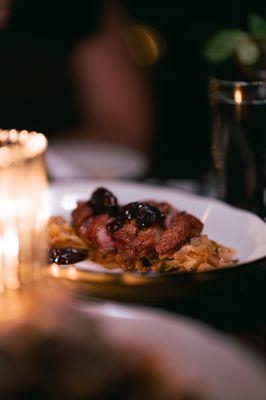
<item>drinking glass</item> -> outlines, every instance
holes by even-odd
[[[266,131],[266,82],[262,81],[252,81],[248,82],[240,81],[228,81],[211,78],[209,84],[209,98],[212,109],[213,124],[212,127],[212,146],[211,150],[217,175],[217,186],[218,196],[229,203],[254,212],[265,218],[265,153]]]
[[[32,285],[41,275],[42,267],[46,265],[47,252],[46,247],[46,224],[48,216],[47,201],[47,182],[44,161],[44,155],[47,145],[47,141],[44,135],[34,132],[13,130],[0,130],[0,320],[11,318],[20,310],[21,302],[15,301],[24,289]]]

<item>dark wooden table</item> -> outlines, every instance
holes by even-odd
[[[241,285],[236,284],[225,292],[203,296],[192,300],[169,305],[169,304],[161,306],[164,310],[189,316],[208,324],[220,331],[225,332],[235,337],[249,347],[256,351],[266,360],[266,264],[261,270],[257,272],[245,282],[241,282]]]
[[[260,271],[245,282],[241,281],[240,285],[236,284],[233,288],[228,288],[228,291],[221,293],[214,294],[181,303],[162,306],[162,308],[169,311],[179,313],[190,316],[208,324],[221,331],[231,334],[245,344],[254,349],[266,359],[266,261]],[[195,181],[190,181],[189,191],[196,194],[216,197],[212,182],[202,183]],[[179,188],[181,182],[177,181],[165,182],[166,186],[173,186]],[[187,189],[181,186],[182,191]]]

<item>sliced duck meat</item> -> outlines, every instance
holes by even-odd
[[[78,227],[87,220],[93,215],[93,211],[92,209],[87,202],[82,202],[80,201],[75,209],[73,210],[72,215],[72,220],[75,227]]]
[[[134,243],[138,233],[138,229],[136,225],[133,221],[128,221],[124,223],[122,227],[114,232],[113,231],[112,237],[115,242],[116,246],[118,252],[121,257],[127,259],[127,258],[132,259],[136,258],[135,252],[134,249]]]
[[[107,214],[103,214],[95,216],[88,219],[84,222],[78,227],[76,228],[78,232],[81,237],[89,246],[96,247],[99,251],[104,252],[111,251],[115,249],[115,245],[114,241],[111,236],[107,230],[106,226],[110,220],[110,216]]]
[[[166,202],[158,202],[151,200],[130,203],[119,207],[116,197],[105,188],[99,188],[92,195],[91,199],[87,202],[79,202],[77,208],[72,212],[73,223],[77,232],[87,245],[95,247],[99,251],[105,253],[116,250],[119,257],[125,260],[136,260],[142,258],[162,257],[170,255],[176,251],[191,238],[200,234],[203,228],[203,224],[195,217],[185,212],[180,212]]]
[[[145,229],[139,229],[134,221],[127,221],[121,228],[114,232],[112,236],[115,242],[117,251],[119,256],[124,259],[138,259],[144,257],[151,257],[156,256],[156,246],[159,242],[163,234],[164,230],[160,225],[156,225]]]
[[[117,199],[111,192],[104,188],[99,188],[93,192],[91,197],[89,201],[85,202],[79,201],[76,208],[73,210],[72,215],[73,224],[78,227],[89,218],[93,216],[103,214],[107,214],[111,216],[115,216],[119,211],[119,207],[117,203]]]
[[[134,245],[133,247],[135,255],[139,258],[145,257],[150,258],[156,256],[156,246],[160,241],[162,237],[164,230],[161,226],[152,226],[152,227],[139,231],[136,238],[135,239]]]
[[[160,258],[161,257],[172,254],[176,251],[190,239],[195,236],[199,235],[203,229],[203,225],[201,221],[192,215],[185,212],[181,212],[174,216],[171,221],[168,227],[163,234],[161,239],[159,243],[156,247],[156,250]]]

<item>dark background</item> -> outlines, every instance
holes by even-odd
[[[152,152],[153,160],[152,174],[162,178],[177,177],[201,177],[209,170],[211,162],[209,153],[210,139],[210,119],[207,94],[208,75],[220,73],[219,68],[208,65],[202,55],[202,50],[207,38],[219,28],[246,28],[247,15],[251,12],[257,12],[265,16],[263,2],[237,2],[213,1],[211,5],[203,2],[159,0],[122,1],[130,17],[156,28],[166,40],[166,51],[162,59],[151,68],[151,74],[154,87],[157,116],[155,138]],[[9,24],[0,31],[1,62],[0,67],[0,125],[4,128],[32,129],[43,131],[53,138],[59,131],[76,126],[79,118],[68,63],[69,54],[74,45],[82,38],[92,35],[97,31],[104,1],[87,1],[17,0],[12,4]],[[230,63],[223,67],[223,74],[230,74]]]

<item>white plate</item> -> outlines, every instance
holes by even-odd
[[[88,140],[84,140],[76,139],[75,141],[65,140],[51,142],[46,156],[49,175],[55,179],[70,178],[98,178],[102,179],[127,178],[136,178],[142,176],[147,172],[148,166],[148,161],[146,156],[138,150],[129,148],[125,146]]]
[[[241,263],[251,262],[266,256],[266,225],[260,218],[253,214],[230,206],[215,199],[200,196],[161,186],[133,183],[118,181],[86,180],[84,181],[72,181],[61,183],[56,183],[51,186],[51,215],[62,215],[69,219],[71,211],[76,205],[76,200],[81,199],[86,200],[97,187],[104,186],[111,190],[118,198],[120,203],[124,203],[144,199],[152,199],[166,201],[177,207],[178,209],[185,210],[195,215],[203,221],[204,225],[204,231],[212,239],[224,245],[237,249],[237,257]],[[97,264],[87,261],[76,264],[79,269],[102,272],[107,270]],[[112,272],[121,272],[118,270]]]
[[[157,356],[161,366],[174,377],[179,376],[190,384],[194,382],[197,386],[201,387],[206,399],[219,400],[266,400],[266,373],[263,363],[252,354],[236,342],[195,321],[179,316],[173,316],[164,312],[120,306],[110,303],[106,305],[83,305],[81,309],[89,314],[98,318],[108,339],[124,344],[131,344],[138,348]]]

